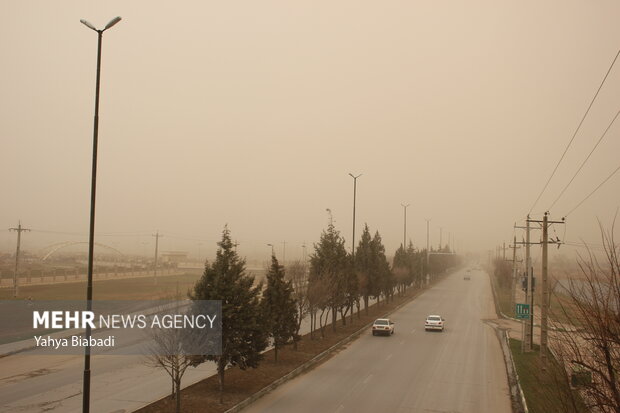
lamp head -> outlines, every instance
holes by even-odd
[[[84,19],[80,19],[80,22],[89,28],[95,31],[97,31],[97,30],[91,23]]]
[[[104,30],[106,30],[112,27],[120,21],[121,21],[121,17],[119,16],[118,16],[114,18],[105,26]]]

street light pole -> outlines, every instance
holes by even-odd
[[[272,251],[272,256],[275,257],[275,254],[274,245],[269,243],[269,244],[266,245],[269,246],[270,246]]]
[[[115,17],[101,30],[95,28],[92,24],[85,20],[80,20],[80,22],[98,34],[97,64],[96,73],[95,108],[94,120],[91,186],[90,218],[89,241],[88,271],[87,292],[87,312],[92,310],[93,265],[94,249],[95,204],[96,196],[96,184],[97,162],[99,110],[100,77],[101,69],[101,60],[102,38],[103,32],[115,25],[121,20],[121,17]],[[85,351],[83,383],[83,413],[88,413],[90,409],[90,345],[86,344]],[[91,331],[90,325],[86,326],[86,337],[87,343],[90,343]]]
[[[402,207],[403,205],[404,211],[404,227],[403,246],[403,251],[407,250],[406,249],[406,221],[407,213],[406,215],[407,207],[411,205],[409,204],[401,204]]]
[[[356,176],[351,173],[348,174],[353,178],[354,182],[353,211],[353,219],[352,240],[352,255],[354,258],[355,252],[355,229],[356,207],[356,184],[357,178],[358,178],[363,174],[360,174]]]
[[[426,276],[427,280],[428,283],[429,279],[429,275],[430,267],[429,269],[430,263],[430,254],[429,247],[430,249],[429,242],[429,224],[431,219],[426,219],[427,225],[427,237],[426,256],[427,272]]]

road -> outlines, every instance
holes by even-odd
[[[51,355],[38,355],[25,352],[0,358],[0,412],[40,413],[45,412],[81,412],[82,402],[83,356]],[[170,394],[171,384],[169,376],[162,370],[148,366],[145,355],[111,355],[95,355],[91,359],[91,413],[119,413],[130,412]],[[205,363],[195,368],[189,368],[184,375],[182,385],[186,387],[216,373],[214,363]],[[307,318],[302,324],[301,333],[309,332],[309,323]],[[131,352],[126,349],[120,351]]]
[[[244,413],[268,412],[272,413],[307,412],[340,413],[388,412],[395,413],[441,412],[460,413],[473,412],[511,413],[511,409],[506,370],[499,341],[494,331],[484,320],[496,318],[488,275],[481,271],[471,271],[471,281],[463,280],[464,270],[449,276],[392,315],[395,325],[395,335],[388,337],[374,337],[369,333],[361,337],[331,359],[308,373],[285,384],[245,409]],[[425,332],[423,326],[427,314],[441,314],[446,320],[446,332]]]

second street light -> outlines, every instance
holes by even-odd
[[[348,174],[353,178],[354,182],[353,201],[353,220],[352,241],[352,255],[354,259],[355,253],[355,221],[356,215],[355,217],[356,211],[356,184],[357,178],[358,178],[363,174],[360,174],[356,176],[351,173]]]
[[[98,145],[99,101],[101,60],[102,38],[103,32],[112,27],[120,21],[122,17],[115,17],[102,29],[95,28],[92,24],[85,20],[80,20],[80,22],[97,33],[98,37],[97,62],[96,75],[95,104],[93,139],[92,165],[91,186],[90,215],[89,242],[88,269],[87,294],[87,312],[92,310],[93,265],[94,247],[95,204],[96,193],[97,153]],[[89,344],[85,348],[85,353],[83,383],[83,413],[88,413],[90,406],[90,354],[91,350]],[[85,335],[87,342],[90,342],[91,332],[90,325],[87,325]]]
[[[406,249],[406,225],[407,211],[407,207],[411,205],[409,204],[401,204],[402,207],[403,205],[404,211],[404,227],[403,246],[403,251],[407,250]]]

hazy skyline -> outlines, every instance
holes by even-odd
[[[299,258],[304,240],[310,249],[326,225],[328,207],[350,249],[353,185],[349,172],[362,175],[357,182],[356,242],[365,223],[380,232],[390,256],[403,240],[403,203],[411,204],[407,211],[408,235],[417,247],[426,245],[426,217],[431,219],[431,243],[437,247],[442,226],[444,244],[451,233],[461,251],[482,251],[511,240],[513,222],[523,220],[554,167],[620,47],[619,4],[613,1],[492,2],[332,1],[189,2],[179,3],[136,1],[1,2],[0,11],[7,17],[0,27],[0,93],[1,181],[0,250],[14,252],[16,235],[6,230],[21,223],[34,231],[23,236],[24,250],[80,236],[40,232],[77,233],[87,240],[97,35],[78,22],[83,18],[100,28],[117,15],[124,19],[103,35],[96,230],[100,234],[123,233],[112,241],[138,252],[153,244],[152,233],[163,233],[159,250],[199,250],[210,258],[227,223],[242,255],[259,259],[271,253],[266,244],[287,242],[286,259]],[[538,218],[551,205],[620,108],[620,66],[617,62],[552,182],[532,213]],[[620,124],[613,125],[582,171],[551,211],[554,220],[563,217],[620,164]],[[566,232],[556,229],[561,239],[600,243],[596,217],[608,226],[620,203],[619,174],[567,218]]]

